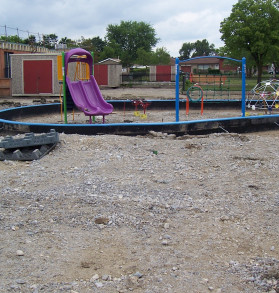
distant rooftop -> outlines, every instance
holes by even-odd
[[[122,61],[120,59],[114,58],[108,58],[104,60],[101,61],[97,63],[100,63],[98,64],[107,63],[108,65],[108,63],[112,64],[110,63],[119,63]]]

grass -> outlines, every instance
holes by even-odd
[[[227,74],[226,79],[222,84],[221,79],[214,82],[203,82],[203,80],[207,80],[202,78],[202,74],[200,80],[199,84],[204,90],[217,91],[242,91],[242,78],[240,74],[240,76],[236,76],[228,75]],[[246,92],[247,92],[254,88],[257,84],[257,77],[247,78],[246,76]],[[262,78],[263,82],[265,80],[271,79],[269,75],[264,75]],[[187,87],[186,85],[186,90],[191,86],[194,84],[188,83]]]

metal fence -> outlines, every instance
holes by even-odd
[[[123,73],[121,77],[122,77],[122,82],[147,82],[158,81],[166,82],[175,81],[175,74],[158,74],[140,73],[131,73],[129,74]]]

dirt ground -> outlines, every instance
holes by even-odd
[[[127,101],[138,99],[149,100],[152,105],[152,100],[160,100],[175,99],[175,88],[135,88],[121,87],[119,88],[107,88],[101,89],[103,96],[106,100],[129,100]],[[105,123],[140,122],[138,123],[153,122],[172,122],[176,120],[175,108],[171,109],[155,111],[147,107],[145,114],[142,107],[139,106],[136,116],[134,109],[120,109],[114,110],[112,114],[106,116]],[[241,109],[237,110],[215,110],[205,108],[201,116],[201,109],[194,109],[190,107],[188,116],[186,113],[186,109],[181,109],[179,114],[180,120],[198,120],[214,118],[220,118],[241,116]],[[12,97],[8,98],[0,98],[0,108],[4,108],[18,106],[23,106],[33,104],[60,102],[59,97],[45,97],[41,98],[33,97]],[[64,119],[64,114],[53,115],[55,114],[40,116],[35,113],[33,117],[18,119],[23,122],[48,123],[63,123]],[[89,118],[79,111],[75,111],[75,113],[68,112],[68,123],[73,124],[81,124],[89,122]],[[96,123],[103,123],[101,116],[96,116]],[[241,99],[240,93],[239,95],[230,97],[234,99]],[[185,99],[187,95],[180,94],[180,99]]]
[[[184,293],[223,292],[267,292],[274,293],[279,292],[279,232],[278,223],[279,191],[278,174],[279,168],[278,131],[244,134],[229,133],[180,137],[152,132],[146,136],[127,137],[111,135],[89,136],[60,134],[60,142],[53,151],[40,160],[28,162],[16,161],[0,161],[0,183],[1,187],[0,206],[0,292],[66,292],[77,293],[98,292],[102,293],[129,292],[159,293],[164,292]]]

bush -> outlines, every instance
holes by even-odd
[[[218,69],[214,69],[208,68],[208,74],[220,74],[220,70]]]
[[[145,67],[147,68],[132,68],[130,69],[130,73],[141,74],[149,74],[149,67]]]

